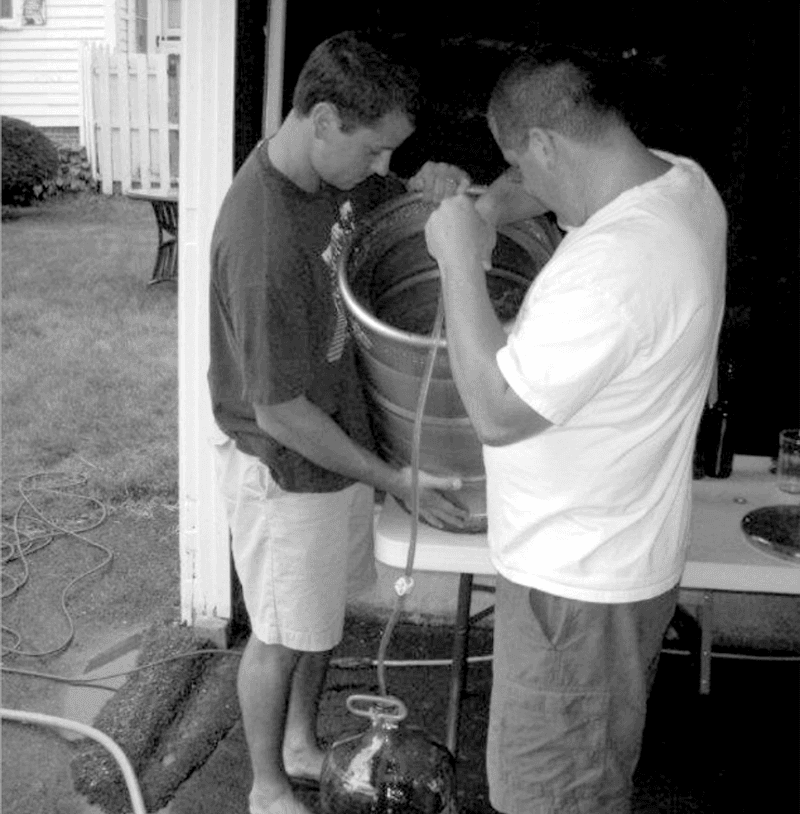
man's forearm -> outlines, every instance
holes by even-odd
[[[255,405],[256,419],[259,427],[279,443],[323,468],[371,485],[382,490],[391,491],[396,488],[398,471],[374,454],[354,441],[322,410],[302,396],[284,404],[267,406]]]
[[[471,274],[444,273],[446,336],[452,373],[468,415],[480,439],[486,444],[494,434],[492,429],[507,385],[496,365],[496,352],[506,344],[506,335],[493,310],[486,286],[485,275],[482,271]]]
[[[285,404],[255,407],[258,426],[280,443],[327,470],[336,472],[389,493],[410,505],[414,497],[412,467],[395,468],[352,440],[326,413],[301,396]],[[469,516],[468,510],[455,504],[439,492],[461,489],[461,479],[455,475],[441,476],[418,472],[419,515],[434,526],[462,527]]]
[[[425,228],[426,242],[430,253],[437,259],[443,279],[447,342],[454,378],[468,414],[481,441],[488,445],[503,445],[515,442],[544,430],[550,423],[519,398],[507,382],[496,361],[497,352],[507,344],[507,335],[494,311],[487,288],[486,271],[490,266],[489,256],[494,243],[495,231],[466,196],[456,196],[444,201],[428,220]]]
[[[550,427],[550,422],[522,401],[509,386],[497,363],[496,354],[507,342],[506,332],[495,314],[486,286],[485,275],[475,266],[470,273],[459,273],[452,269],[444,271],[445,310],[448,352],[453,376],[468,415],[478,436],[483,443],[490,446],[500,446],[513,443],[541,432]]]
[[[546,205],[525,190],[518,172],[510,169],[493,182],[488,189],[476,202],[476,209],[487,222],[495,226],[501,226],[544,214],[548,209]]]

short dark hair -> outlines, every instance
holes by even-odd
[[[537,127],[550,130],[584,143],[595,141],[611,128],[625,123],[620,93],[621,73],[616,71],[612,63],[587,52],[558,46],[548,46],[527,52],[518,58],[501,74],[492,93],[488,111],[498,130],[498,141],[502,147],[520,148],[526,146],[530,128]]]
[[[408,66],[399,64],[386,53],[352,32],[346,31],[329,38],[316,47],[304,65],[294,90],[293,105],[298,114],[305,118],[317,103],[328,102],[336,107],[345,133],[361,126],[372,126],[388,113],[397,112],[405,114],[413,125],[420,106],[417,73]]]

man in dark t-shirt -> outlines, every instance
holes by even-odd
[[[330,651],[341,639],[346,600],[374,580],[372,532],[375,487],[411,503],[411,470],[392,467],[375,454],[365,401],[355,366],[354,349],[333,271],[336,243],[367,208],[407,189],[387,173],[392,152],[412,133],[418,93],[409,75],[371,45],[345,32],[324,42],[311,54],[297,83],[292,110],[273,139],[259,143],[240,169],[222,205],[214,231],[211,253],[209,384],[214,415],[221,432],[216,442],[218,483],[227,507],[234,559],[253,631],[239,670],[238,692],[254,777],[249,803],[251,814],[308,814],[291,792],[291,778],[318,778],[323,757],[315,735],[316,711]],[[419,478],[421,514],[433,523],[464,524],[464,512],[439,494],[460,487],[458,480],[422,473]],[[464,188],[470,181],[458,168],[429,164],[408,184],[435,199]]]

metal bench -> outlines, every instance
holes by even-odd
[[[178,199],[177,192],[162,192],[158,190],[152,190],[148,192],[140,191],[131,191],[126,195],[133,199],[146,200],[152,205],[158,230],[158,243],[155,263],[149,284],[177,280],[178,268]]]

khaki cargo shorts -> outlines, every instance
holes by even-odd
[[[654,599],[626,604],[587,603],[563,598],[514,584],[498,576],[496,592],[493,677],[487,749],[487,766],[491,805],[503,814],[629,814],[633,775],[639,758],[649,690],[653,680],[664,635],[675,611],[678,587]]]

